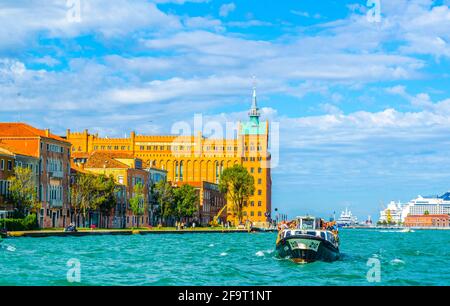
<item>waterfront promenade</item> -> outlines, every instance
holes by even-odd
[[[76,232],[66,232],[62,229],[27,231],[11,231],[7,233],[6,237],[53,237],[76,236],[91,236],[114,235],[136,235],[159,234],[184,234],[195,233],[199,234],[204,233],[247,233],[251,231],[247,229],[228,228],[210,228],[182,229],[178,230],[175,228],[156,228],[152,229],[97,229],[93,230],[89,229],[80,229]]]

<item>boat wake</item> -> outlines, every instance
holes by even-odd
[[[263,257],[267,254],[268,255],[272,254],[275,251],[273,250],[267,250],[263,251],[259,251],[254,254],[259,257]]]

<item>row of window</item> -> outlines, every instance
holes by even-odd
[[[253,207],[255,206],[255,202],[253,201],[254,200],[250,201],[250,206]],[[258,207],[261,207],[262,205],[262,201],[258,201]],[[247,201],[244,201],[244,206],[247,207],[248,205]]]
[[[261,217],[262,216],[262,212],[260,211],[258,211],[257,214],[257,216]],[[250,211],[250,216],[254,216],[255,214],[255,212],[254,211]],[[243,211],[243,216],[247,216],[248,215],[246,211]]]

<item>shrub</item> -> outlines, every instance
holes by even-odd
[[[37,219],[36,214],[32,214],[22,219],[0,219],[0,229],[4,229],[5,228],[9,231],[20,231],[33,230],[38,228]]]

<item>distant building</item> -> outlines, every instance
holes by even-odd
[[[447,214],[441,214],[431,215],[425,214],[427,215],[409,215],[405,218],[404,225],[408,227],[449,227],[449,215]]]
[[[112,226],[117,227],[130,227],[137,224],[139,218],[139,225],[144,225],[148,224],[148,212],[147,210],[143,216],[135,216],[132,211],[128,200],[134,196],[134,186],[141,183],[144,187],[144,202],[148,203],[149,197],[149,173],[142,168],[142,159],[132,157],[134,156],[128,154],[101,152],[93,152],[86,157],[86,163],[77,163],[76,166],[90,173],[97,174],[103,174],[107,176],[113,176],[116,182],[119,186],[123,186],[126,199],[126,209],[124,223],[119,225],[115,224]],[[98,218],[94,218],[94,223],[99,222]],[[119,216],[115,216],[116,219],[121,217]],[[78,160],[76,156],[73,160]]]
[[[6,207],[6,199],[9,194],[9,186],[10,184],[8,179],[14,175],[14,171],[15,157],[14,153],[7,149],[0,143],[0,209],[6,217],[7,212],[11,211],[11,207]]]
[[[149,175],[149,204],[148,209],[149,213],[149,217],[148,223],[153,226],[156,226],[158,222],[157,212],[159,208],[159,204],[157,200],[157,193],[155,189],[156,184],[162,181],[167,181],[167,171],[159,168],[151,167],[146,169]]]
[[[41,208],[38,216],[38,220],[40,227],[65,227],[67,223],[66,219],[69,209],[69,187],[70,165],[70,143],[58,136],[51,133],[50,130],[42,130],[23,123],[0,123],[0,142],[12,150],[17,157],[16,162],[19,164],[26,165],[38,171],[38,183],[37,190],[38,198],[41,203]],[[35,163],[37,158],[38,164]]]
[[[224,194],[221,193],[218,188],[218,185],[213,183],[207,182],[176,182],[173,186],[181,186],[187,184],[193,186],[197,191],[198,197],[199,197],[197,214],[192,219],[205,226],[208,225],[226,204],[226,200]],[[225,222],[228,214],[232,214],[228,211],[224,210],[220,216],[221,220]]]

